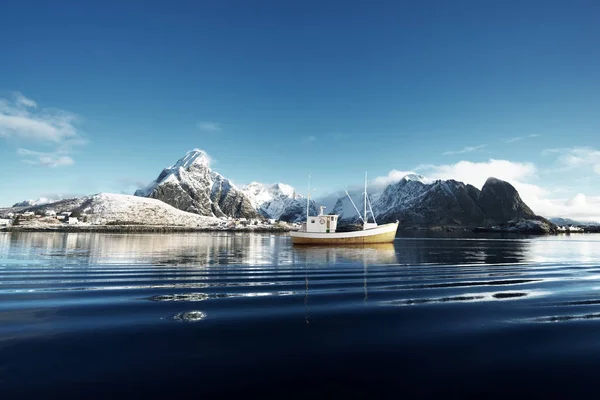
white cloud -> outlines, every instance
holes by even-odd
[[[582,193],[579,193],[572,197],[564,199],[540,199],[539,203],[531,209],[547,217],[566,217],[582,221],[591,221],[600,222],[600,197],[587,196]],[[541,212],[534,208],[539,207]]]
[[[512,143],[517,142],[530,138],[537,138],[541,136],[540,134],[532,134],[525,136],[521,136],[510,138],[504,141],[507,143]]]
[[[213,133],[220,132],[222,129],[219,123],[215,122],[205,121],[197,123],[198,130],[199,129],[203,131]]]
[[[50,145],[56,148],[51,152],[40,152],[24,149],[18,149],[17,153],[29,164],[55,167],[72,165],[74,161],[68,154],[75,147],[87,143],[75,125],[79,118],[74,114],[63,110],[44,108],[39,108],[35,101],[26,97],[19,92],[15,92],[10,99],[0,99],[0,138],[11,139],[16,141],[39,145]]]
[[[595,173],[600,174],[600,151],[590,147],[574,147],[576,148],[552,149],[548,149],[543,152],[545,154],[558,154],[558,162],[566,169],[572,169],[586,167],[591,168]]]
[[[18,93],[13,96],[13,100],[4,99],[0,99],[0,137],[13,138],[34,142],[51,143],[59,143],[68,138],[78,137],[78,132],[74,125],[77,119],[75,115],[66,111],[51,109],[38,109],[36,103],[32,100],[25,97],[22,94]]]
[[[483,145],[465,147],[459,150],[453,151],[447,151],[442,154],[443,155],[450,155],[463,154],[473,152],[481,149],[486,147],[486,144],[481,144]]]
[[[537,169],[533,163],[523,163],[491,159],[487,162],[479,162],[461,161],[455,164],[439,165],[421,165],[414,169],[433,180],[440,179],[453,179],[474,185],[474,186],[481,188],[489,176],[511,182],[517,181],[521,182],[536,177]]]
[[[23,95],[19,92],[14,93],[16,99],[15,101],[20,105],[26,107],[37,108],[37,103],[31,99],[28,98]]]
[[[443,179],[441,180],[452,179],[469,184],[481,189],[489,177],[494,177],[511,183],[519,193],[522,199],[537,213],[545,216],[548,209],[542,199],[550,194],[550,191],[529,182],[537,178],[537,167],[532,163],[526,162],[524,163],[505,160],[499,160],[491,159],[487,162],[479,162],[461,161],[455,164],[441,165],[421,165],[415,169],[431,180]]]
[[[45,166],[55,168],[53,167],[69,166],[74,164],[74,160],[70,157],[66,155],[63,155],[59,152],[52,153],[32,151],[24,148],[19,148],[16,153],[23,158],[23,162],[28,163],[26,164]]]

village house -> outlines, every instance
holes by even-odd
[[[77,224],[79,222],[77,217],[68,217],[68,224]]]
[[[61,213],[57,215],[57,219],[64,222],[68,222],[68,219],[71,214],[71,212],[61,212]]]
[[[57,214],[56,211],[52,210],[46,210],[44,214],[47,217],[56,217]]]
[[[28,211],[21,214],[19,214],[20,218],[20,219],[25,220],[30,220],[34,218],[35,218],[35,213],[30,211]]]
[[[6,227],[11,225],[12,224],[12,220],[10,219],[0,219],[0,227]]]

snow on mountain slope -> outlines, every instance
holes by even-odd
[[[306,211],[306,198],[296,193],[293,187],[282,183],[278,183],[271,185],[266,185],[257,182],[253,182],[242,189],[244,193],[249,199],[254,208],[262,215],[269,218],[291,222],[295,222],[304,220]],[[310,201],[310,213],[316,213],[316,209],[314,201]]]
[[[435,226],[446,225],[472,225],[500,223],[519,218],[531,219],[536,216],[522,201],[514,188],[509,183],[492,178],[488,179],[481,191],[475,187],[453,180],[437,180],[429,183],[423,176],[411,174],[387,186],[382,193],[376,193],[371,200],[372,206],[377,222],[382,223],[398,220],[405,225]],[[338,199],[332,213],[340,215],[340,224],[359,222],[358,214],[346,195]],[[361,214],[363,213],[361,193],[353,193],[352,197]]]
[[[60,198],[54,198],[52,199],[44,197],[42,197],[35,200],[27,200],[20,202],[16,203],[11,207],[29,207],[38,205],[42,205],[46,204],[60,200]]]
[[[69,199],[33,206],[25,209],[31,211],[42,211],[53,210],[58,213],[67,212],[85,214],[87,222],[94,225],[101,225],[111,223],[120,223],[129,224],[175,226],[196,227],[206,227],[212,224],[221,222],[218,218],[199,216],[201,215],[181,211],[159,200],[122,194],[101,193],[94,195]]]
[[[135,192],[135,196],[155,198],[182,210],[206,216],[224,217],[223,216],[254,218],[259,215],[243,192],[235,186],[232,182],[210,168],[210,159],[206,152],[195,148],[177,161],[174,165],[164,169],[152,184]]]
[[[405,175],[401,180],[408,181],[415,181],[423,183],[428,183],[429,181],[423,176],[419,174],[407,174],[409,175]]]
[[[229,180],[210,168],[210,158],[204,151],[196,149],[189,152],[172,166],[165,168],[154,182],[146,188],[136,191],[135,196],[156,198],[181,210],[195,213],[206,216],[213,216],[220,217],[225,216],[251,218],[262,217],[288,221],[299,221],[306,211],[305,199],[301,196],[295,194],[294,187],[281,183],[266,185],[254,182],[240,189]],[[311,210],[316,213],[316,209],[311,202]]]
[[[340,220],[348,222],[352,221],[355,222],[359,220],[359,215],[356,210],[357,207],[361,215],[364,213],[364,197],[363,192],[349,192],[350,195],[354,204],[354,206],[346,194],[338,199],[330,213],[338,215]],[[377,213],[375,206],[382,194],[380,191],[375,193],[369,194],[369,200],[376,217]],[[369,208],[367,208],[369,219],[372,223],[372,217]]]
[[[148,225],[161,225],[195,227],[204,227],[221,221],[217,218],[207,217],[179,210],[159,200],[120,194],[102,193],[87,197],[79,209],[88,215],[88,221],[93,224],[102,224],[118,222],[124,222]]]

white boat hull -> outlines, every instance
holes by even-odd
[[[398,222],[378,226],[374,228],[364,230],[348,232],[323,233],[319,232],[290,232],[290,236],[293,244],[359,244],[382,243],[390,243],[394,241],[398,226]]]

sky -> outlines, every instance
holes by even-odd
[[[84,195],[101,192],[130,193],[154,180],[161,171],[195,147],[207,151],[213,160],[213,168],[240,186],[255,181],[266,183],[284,182],[304,191],[311,173],[315,199],[363,183],[365,170],[380,187],[413,171],[431,179],[455,179],[481,187],[489,175],[511,182],[537,214],[600,220],[600,2],[594,0],[554,1],[550,0],[504,1],[457,0],[393,1],[104,1],[9,2],[3,5],[0,27],[0,170],[0,207],[38,197]]]

